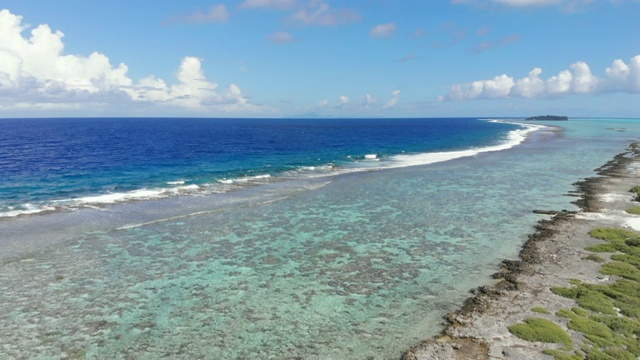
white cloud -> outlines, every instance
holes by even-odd
[[[168,86],[162,79],[158,79],[153,76],[146,77],[133,86],[124,90],[135,100],[160,105],[169,106],[201,111],[209,111],[213,110],[224,112],[253,111],[259,111],[261,107],[251,104],[243,94],[239,86],[233,83],[226,89],[217,92],[218,84],[210,81],[206,77],[202,68],[202,61],[195,57],[184,57],[180,65],[177,74],[178,83]]]
[[[400,90],[395,90],[391,92],[389,100],[385,103],[383,103],[377,98],[371,94],[367,94],[354,101],[351,97],[344,95],[339,96],[335,102],[329,102],[326,98],[317,103],[313,108],[306,109],[310,111],[319,111],[336,116],[371,114],[376,114],[383,110],[390,109],[396,107],[399,101],[400,94]]]
[[[14,89],[19,89],[27,85],[40,85],[43,89],[56,87],[66,91],[83,91],[91,93],[132,85],[132,81],[126,75],[128,69],[126,65],[122,64],[114,68],[105,55],[95,52],[86,57],[82,57],[71,55],[63,55],[64,45],[62,41],[64,35],[61,31],[52,32],[48,25],[40,25],[31,31],[31,37],[27,40],[21,34],[28,26],[22,24],[22,17],[14,15],[7,10],[1,10],[0,15],[0,59],[0,88],[4,92]]]
[[[280,44],[290,43],[296,41],[294,37],[289,33],[287,32],[279,31],[273,34],[272,34],[267,37],[269,41],[273,43]]]
[[[396,106],[399,100],[400,90],[395,90],[391,93],[391,97],[390,100],[381,108],[385,109],[388,109]]]
[[[251,9],[256,8],[279,9],[290,9],[296,5],[296,0],[244,0],[240,5],[241,8]]]
[[[571,90],[571,86],[573,78],[573,74],[568,70],[564,70],[559,73],[555,76],[553,76],[546,81],[545,91],[546,95],[551,96],[559,96],[567,93]]]
[[[573,71],[573,76],[571,85],[571,89],[576,93],[591,93],[595,91],[598,87],[599,79],[594,76],[591,72],[590,67],[584,62],[578,62],[570,66]]]
[[[177,82],[169,86],[164,80],[151,75],[136,82],[127,76],[128,68],[124,63],[114,67],[106,55],[96,52],[88,56],[64,54],[63,32],[58,31],[52,32],[48,25],[40,25],[33,29],[29,38],[23,37],[22,32],[29,27],[22,23],[22,17],[13,14],[7,10],[1,10],[0,15],[0,96],[0,108],[93,108],[97,105],[118,108],[144,105],[169,106],[192,110],[211,111],[256,111],[261,109],[250,103],[237,85],[232,84],[226,89],[216,92],[219,85],[207,79],[202,68],[202,61],[195,57],[184,57],[177,72]]]
[[[298,22],[307,25],[332,26],[336,26],[340,24],[354,22],[360,20],[361,15],[357,11],[349,9],[331,9],[327,3],[321,0],[310,0],[306,8],[296,11],[291,18],[294,22]]]
[[[452,86],[446,95],[438,97],[439,101],[465,100],[515,97],[528,98],[555,98],[578,94],[593,94],[618,92],[635,93],[640,93],[640,54],[630,60],[629,65],[619,59],[615,60],[610,68],[606,69],[604,78],[599,78],[592,73],[588,64],[582,61],[572,64],[568,70],[564,70],[546,80],[541,79],[542,69],[538,68],[533,69],[527,77],[516,80],[512,77],[505,74],[496,77],[490,80],[481,80],[466,84],[460,84]]]
[[[513,78],[504,74],[489,80],[474,81],[473,83],[465,85],[454,85],[450,90],[447,96],[442,99],[446,100],[462,100],[482,98],[484,99],[506,97],[509,93],[511,89],[515,84]]]
[[[209,101],[217,96],[214,92],[218,85],[207,80],[202,69],[201,59],[193,57],[185,57],[182,62],[178,70],[177,77],[179,83],[171,86],[170,89],[165,90],[165,95],[168,101],[176,105],[187,107],[196,108],[200,106],[203,100]]]
[[[623,61],[617,58],[613,63],[611,67],[606,69],[606,76],[601,85],[604,91],[611,92],[640,93],[640,55],[639,55],[632,58],[628,65]]]
[[[391,22],[389,23],[381,24],[377,25],[370,30],[370,35],[376,37],[389,37],[394,35],[396,30],[396,26],[395,23]]]
[[[539,77],[543,70],[539,68],[534,68],[529,74],[529,76],[518,80],[511,89],[509,95],[513,97],[534,98],[540,96],[544,91],[545,85],[543,80]]]

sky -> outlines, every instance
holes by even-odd
[[[0,118],[69,116],[78,117],[124,116],[231,117],[502,117],[547,114],[596,117],[640,117],[640,0],[296,0],[174,1],[0,0]]]

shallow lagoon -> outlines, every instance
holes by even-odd
[[[566,193],[573,189],[571,183],[588,176],[640,135],[640,121],[574,120],[561,124],[565,130],[540,130],[516,148],[431,165],[357,173],[263,186],[229,194],[179,198],[111,206],[104,209],[21,218],[0,223],[4,253],[0,274],[0,354],[12,357],[40,357],[159,358],[287,358],[398,358],[410,345],[439,333],[442,315],[460,306],[471,288],[488,283],[503,258],[516,258],[519,248],[541,216],[530,213],[535,209],[575,209]],[[44,250],[32,252],[42,243],[50,244]]]

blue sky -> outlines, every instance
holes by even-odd
[[[377,116],[392,117],[488,116],[524,116],[550,113],[585,116],[640,117],[640,0],[378,0],[356,1],[310,0],[164,1],[2,0],[0,8],[0,64],[0,117],[81,116],[157,116],[272,117],[310,115],[341,117]]]

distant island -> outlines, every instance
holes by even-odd
[[[566,116],[546,115],[541,115],[539,116],[535,116],[527,118],[526,120],[541,120],[560,121],[566,121],[570,119]]]

